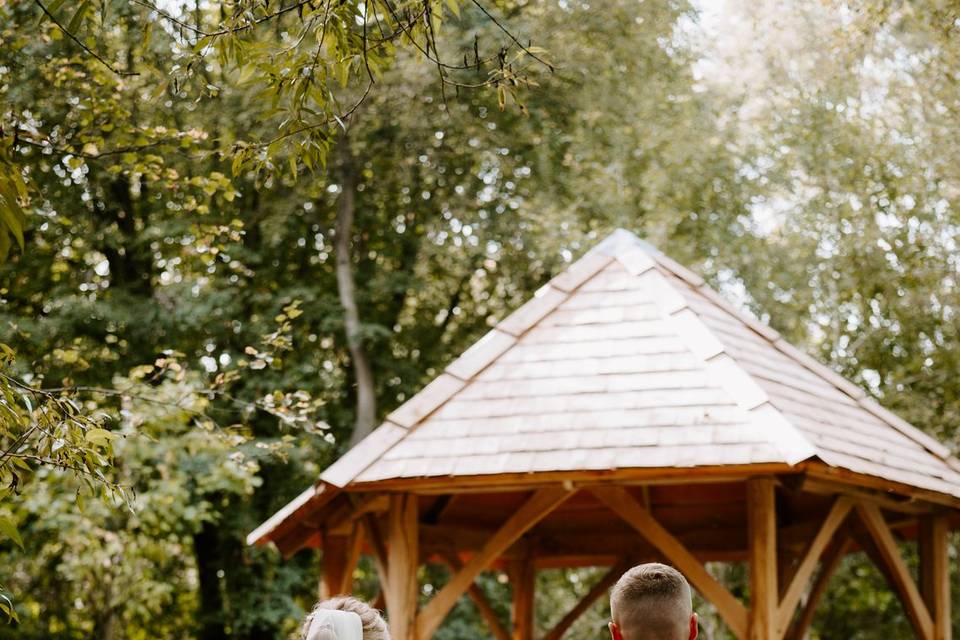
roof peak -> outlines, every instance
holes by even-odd
[[[656,247],[633,232],[624,228],[617,228],[605,237],[586,252],[584,256],[594,254],[615,257],[632,249],[639,248],[652,255],[659,256],[665,255]]]

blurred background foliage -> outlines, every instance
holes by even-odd
[[[467,345],[597,240],[616,227],[630,228],[705,276],[726,295],[865,388],[890,408],[957,450],[960,407],[959,168],[958,10],[936,0],[697,2],[679,0],[505,1],[488,7],[519,40],[513,41],[474,3],[399,3],[368,74],[366,27],[375,25],[363,3],[343,2],[333,19],[323,5],[223,2],[250,12],[217,12],[218,3],[52,2],[41,5],[63,24],[44,18],[40,2],[0,2],[0,254],[0,341],[9,347],[0,354],[0,607],[19,620],[0,627],[0,638],[193,638],[203,640],[287,638],[317,594],[318,559],[309,551],[283,562],[273,550],[246,548],[244,535],[297,494],[360,433],[418,389]],[[845,559],[814,624],[814,638],[909,637],[909,623],[880,576],[863,558]],[[603,572],[585,570],[544,572],[539,578],[537,627],[544,632]],[[489,636],[473,605],[464,599],[437,636],[452,640]],[[603,603],[584,616],[567,637],[603,638]],[[509,584],[492,572],[479,581],[508,621]],[[357,593],[374,598],[374,570],[361,565]],[[714,568],[732,588],[743,590],[743,567]],[[721,623],[702,605],[704,635],[725,638]],[[421,575],[427,592],[447,579],[442,568]],[[469,68],[438,71],[437,59]],[[180,28],[157,11],[204,31]]]

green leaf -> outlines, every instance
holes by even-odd
[[[7,616],[8,622],[11,621],[19,622],[19,619],[11,601],[9,597],[1,593],[0,594],[0,612]]]
[[[115,436],[111,432],[101,428],[92,428],[87,431],[84,436],[87,441],[96,444],[108,444]]]
[[[9,516],[0,515],[0,533],[10,539],[22,549],[23,551],[24,547],[23,541],[16,527],[15,521]]]
[[[91,4],[90,0],[84,0],[72,17],[67,27],[67,31],[75,35],[81,24]]]

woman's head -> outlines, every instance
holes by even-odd
[[[322,610],[331,610],[351,612],[359,616],[362,626],[363,640],[391,640],[388,627],[378,611],[360,600],[347,596],[341,596],[318,602],[306,619],[301,629],[300,640],[310,640],[308,634],[315,616]]]

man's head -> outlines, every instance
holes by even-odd
[[[693,613],[690,587],[683,575],[671,567],[657,563],[649,563],[633,567],[622,576],[613,588],[611,594],[611,605],[612,621],[609,626],[613,640],[695,640],[697,636],[697,615]]]

